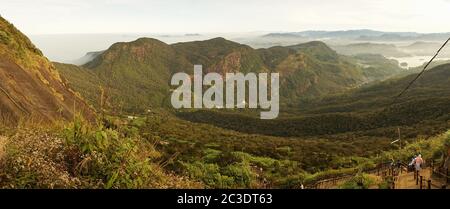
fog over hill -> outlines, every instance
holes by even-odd
[[[50,60],[60,62],[81,65],[91,60],[95,54],[90,52],[96,52],[105,50],[114,43],[119,42],[126,42],[135,40],[140,37],[146,37],[155,38],[169,44],[180,42],[207,40],[216,37],[223,37],[236,42],[248,45],[254,48],[267,48],[275,46],[283,46],[294,45],[318,40],[326,43],[339,53],[347,55],[372,54],[380,54],[388,58],[403,58],[410,57],[407,59],[396,59],[400,62],[407,62],[411,68],[422,64],[422,59],[426,59],[433,54],[446,39],[450,37],[450,33],[427,33],[405,32],[387,32],[365,29],[359,30],[319,31],[283,32],[258,32],[236,33],[203,33],[151,34],[64,34],[42,35],[34,35],[29,36]],[[445,59],[450,58],[450,50],[444,48],[439,58]]]

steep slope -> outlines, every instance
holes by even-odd
[[[4,19],[0,17],[0,118],[0,122],[7,124],[14,124],[22,120],[31,119],[42,121],[51,121],[72,118],[73,114],[77,112],[82,112],[86,118],[93,119],[93,114],[90,109],[80,97],[71,89],[67,87],[65,82],[53,65],[44,57],[40,50],[35,47],[28,38],[24,35],[11,24]]]
[[[99,77],[94,71],[87,69],[83,67],[70,64],[58,63],[55,62],[54,65],[62,75],[69,78],[67,84],[73,88],[78,92],[97,109],[100,107],[100,103],[101,87],[104,91],[108,90],[106,88],[107,84],[102,80]]]

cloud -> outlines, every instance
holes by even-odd
[[[276,1],[268,0],[154,0],[147,1],[143,0],[40,0],[33,1],[16,0],[1,0],[0,14],[9,19],[27,33],[86,33],[149,32],[207,32],[270,31],[294,31],[310,29],[323,29],[327,30],[340,29],[370,28],[379,30],[398,31],[438,32],[450,28],[450,0],[342,0],[338,1],[334,0],[280,0]]]

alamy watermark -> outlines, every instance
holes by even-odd
[[[203,77],[202,65],[195,65],[193,79],[187,73],[180,72],[173,75],[171,81],[171,85],[179,85],[179,87],[172,92],[171,101],[172,106],[177,109],[182,108],[226,108],[230,109],[235,108],[260,108],[263,110],[260,114],[260,119],[273,119],[278,117],[279,111],[279,73],[249,73],[245,75],[242,73],[226,73],[225,78],[221,75],[217,73],[208,73]],[[209,87],[204,91],[204,86]],[[270,80],[270,88],[267,81]],[[267,94],[270,90],[270,95]],[[191,81],[193,80],[193,87]],[[248,86],[248,93],[246,90]]]

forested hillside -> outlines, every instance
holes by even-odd
[[[202,64],[205,72],[216,72],[223,74],[230,72],[279,72],[281,77],[281,105],[290,105],[302,100],[306,100],[327,94],[342,92],[354,88],[371,81],[380,80],[399,73],[399,67],[384,68],[385,61],[373,61],[363,67],[356,60],[338,54],[322,42],[313,42],[286,47],[274,47],[267,49],[257,49],[221,38],[216,38],[204,41],[186,42],[169,45],[154,39],[143,38],[127,43],[116,43],[99,55],[92,61],[82,66],[74,66],[57,63],[56,65],[61,72],[69,81],[74,88],[81,92],[85,92],[92,105],[98,105],[98,99],[93,92],[99,92],[101,87],[106,90],[116,108],[129,113],[144,113],[148,108],[169,107],[170,86],[170,76],[177,72],[193,73],[193,64]],[[81,79],[87,75],[88,79]]]

